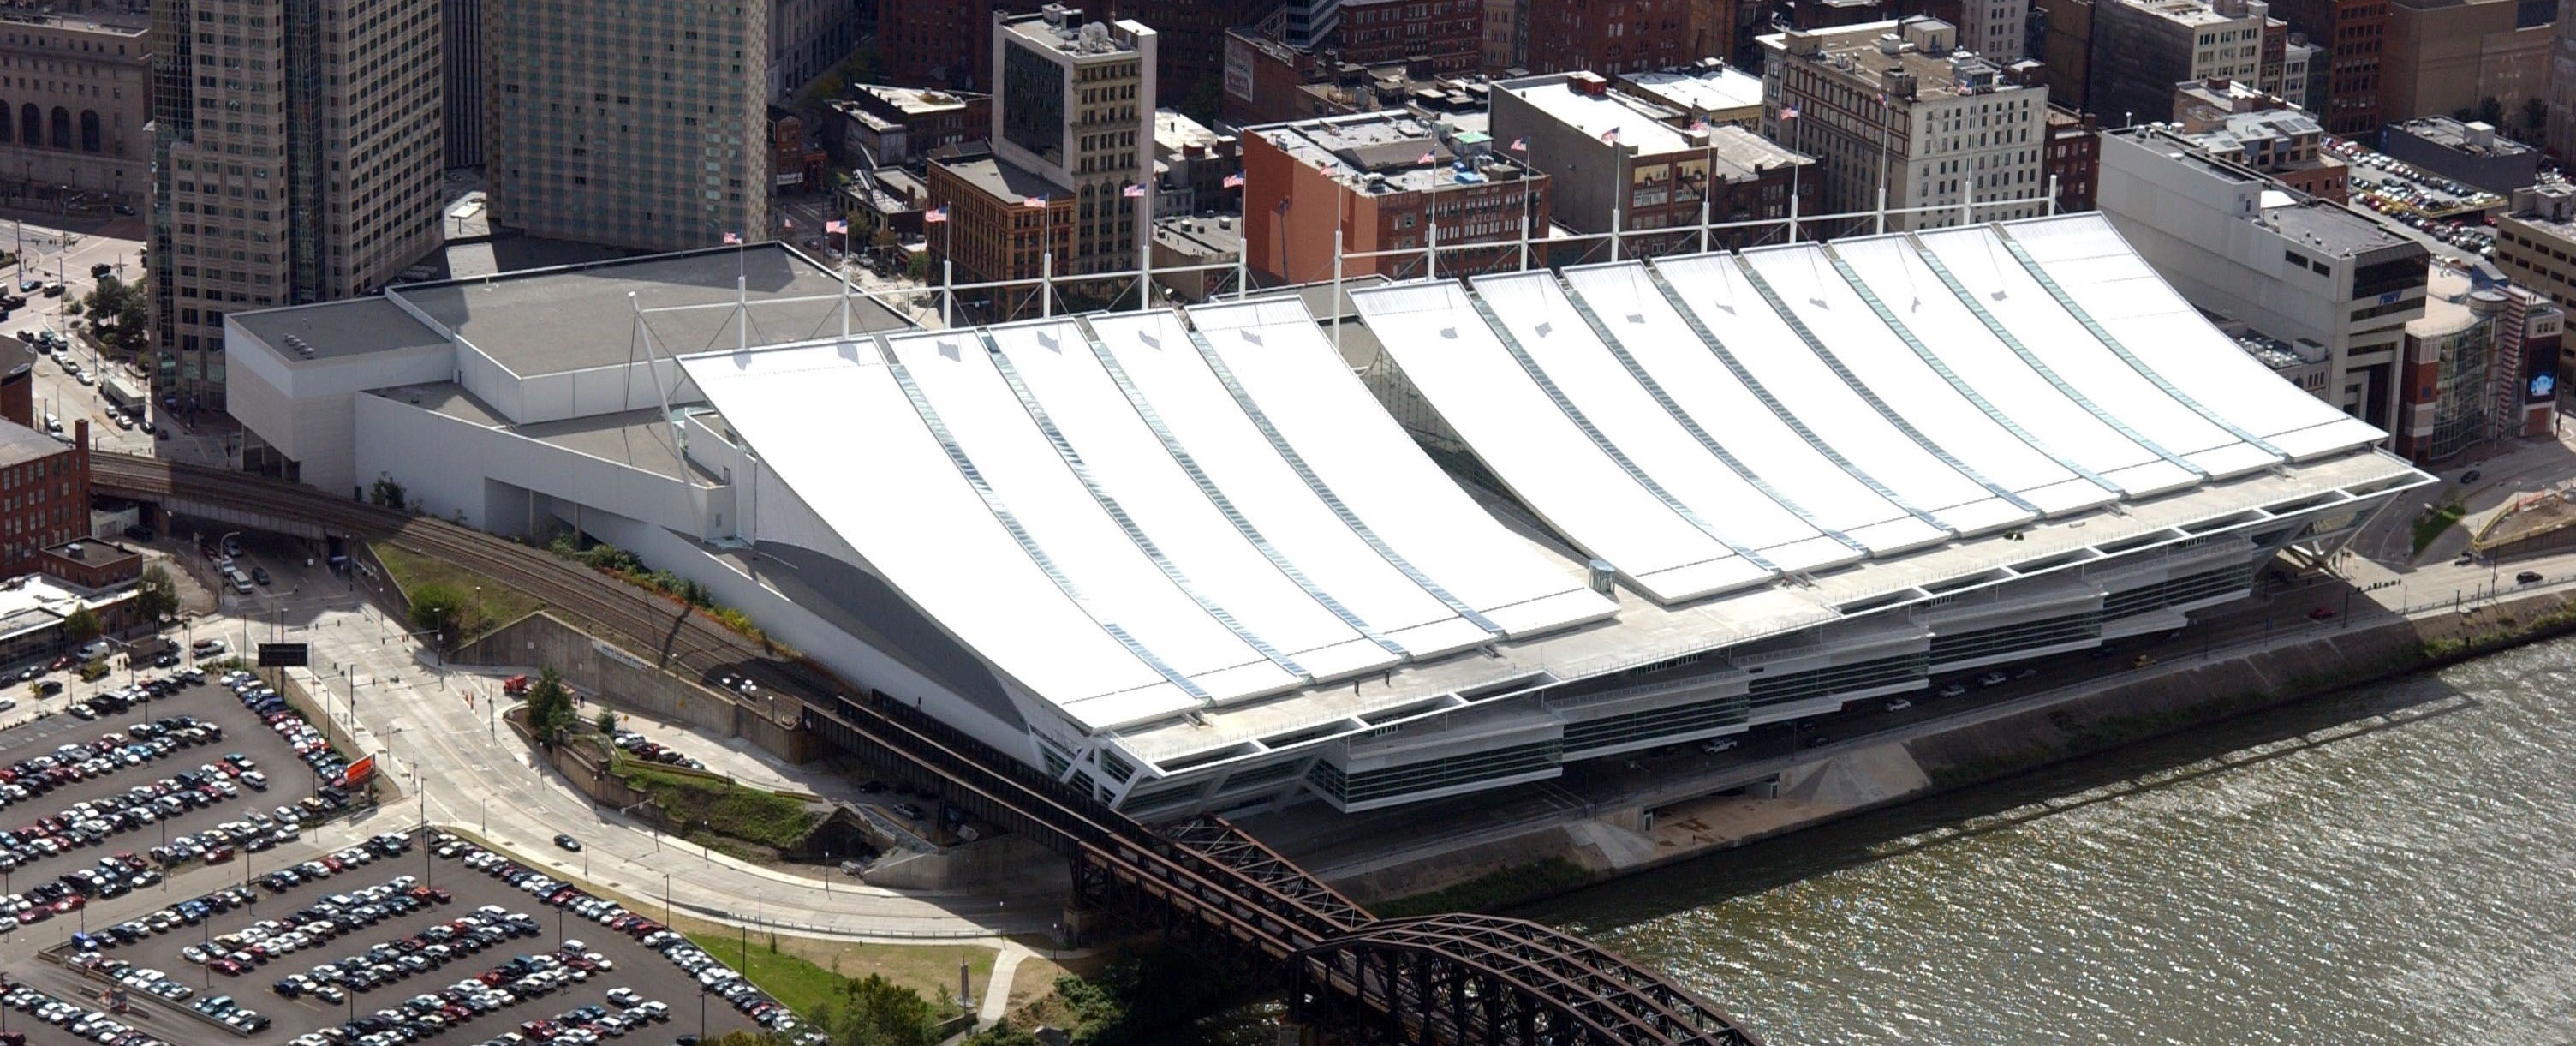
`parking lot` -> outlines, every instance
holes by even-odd
[[[21,924],[43,922],[47,915],[28,915],[40,904],[54,917],[74,916],[86,903],[65,904],[65,874],[100,867],[101,858],[133,853],[132,871],[168,872],[206,858],[238,859],[226,844],[244,840],[202,840],[209,830],[223,823],[267,820],[272,832],[286,807],[305,823],[317,817],[319,779],[282,737],[228,689],[205,683],[173,687],[163,696],[87,721],[63,714],[0,733],[0,774],[18,778],[0,786],[12,797],[0,811],[0,827],[14,834],[21,852],[0,859],[0,901]],[[71,889],[96,901],[124,890]],[[35,778],[45,776],[60,781],[41,792]],[[252,843],[242,849],[266,850],[270,844]]]
[[[752,1026],[751,1018],[673,961],[713,964],[682,941],[668,955],[641,942],[667,943],[657,923],[586,898],[551,880],[506,881],[501,875],[534,876],[534,872],[460,842],[413,845],[413,836],[395,833],[312,859],[299,882],[227,887],[256,900],[157,932],[138,919],[120,939],[101,927],[65,951],[69,964],[12,960],[9,980],[75,1002],[121,978],[129,987],[132,1012],[115,1018],[141,1034],[128,1044],[238,1042],[251,1046],[322,1042],[321,1030],[357,1026],[362,1037],[401,1021],[446,1043],[471,1046],[512,1035],[579,1046],[606,1038],[661,1045]],[[246,1035],[199,1014],[217,998],[260,1012],[267,1024]],[[41,1025],[22,1011],[10,1026],[36,1029],[29,1042],[66,1046],[82,1040],[63,1028]],[[198,959],[247,956],[242,972],[227,975]],[[615,1034],[583,1027],[620,1013]],[[722,991],[729,975],[709,976]]]

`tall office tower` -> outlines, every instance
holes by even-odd
[[[848,0],[771,0],[769,82],[770,98],[783,101],[792,98],[807,83],[848,59],[858,40],[857,6]]]
[[[444,136],[445,164],[450,168],[477,168],[483,164],[484,104],[482,85],[484,62],[482,51],[484,0],[442,0],[444,47]]]
[[[1336,37],[1340,16],[1340,0],[1285,0],[1279,10],[1282,20],[1279,37],[1291,47],[1312,49],[1329,45]]]
[[[2376,136],[2382,124],[2380,80],[2387,29],[2391,19],[2389,0],[2277,0],[2272,11],[2326,52],[2325,91],[2317,114],[2328,132],[2348,136]]]
[[[2548,68],[2543,95],[2546,104],[2545,143],[2548,151],[2560,158],[2576,156],[2576,4],[2566,4],[2555,22]]]
[[[2086,107],[2112,126],[2174,120],[2176,83],[2232,80],[2268,90],[2262,74],[2262,53],[2270,20],[2265,0],[2102,0],[2092,6],[2091,79]]]
[[[1000,17],[995,28],[996,99],[993,108],[992,146],[997,160],[1037,175],[1057,195],[1076,201],[1077,214],[1068,257],[1058,258],[1056,272],[1099,272],[1136,269],[1140,228],[1150,228],[1152,196],[1124,197],[1126,187],[1153,183],[1154,109],[1158,39],[1156,31],[1133,21],[1086,21],[1081,11],[1051,4],[1040,15]]]
[[[348,297],[377,289],[440,243],[440,186],[443,164],[440,0],[157,0],[153,7],[155,49],[152,62],[155,169],[149,262],[159,358],[152,378],[156,397],[172,397],[185,409],[221,410],[224,404],[223,317],[227,312]]]
[[[659,252],[719,244],[728,233],[751,242],[769,238],[770,163],[767,112],[770,4],[725,0],[485,0],[486,183],[492,223],[536,236]]]

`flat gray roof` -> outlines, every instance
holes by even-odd
[[[371,296],[332,302],[227,314],[227,318],[275,349],[290,362],[306,359],[330,359],[406,349],[447,346],[445,337],[384,297]],[[296,346],[298,342],[315,350],[312,356],[304,356]]]
[[[37,429],[8,422],[0,422],[0,466],[15,466],[65,452],[71,448],[63,442]]]
[[[734,344],[736,279],[742,277],[751,306],[748,337],[753,346],[805,340],[839,331],[842,283],[837,275],[780,244],[766,243],[739,249],[719,248],[516,273],[486,278],[400,286],[390,290],[521,376],[614,366],[642,356],[635,338],[635,309],[640,306],[661,354],[689,353]],[[865,298],[853,295],[852,329],[868,331],[904,329],[910,322]],[[718,307],[656,312],[660,308],[694,305]],[[802,297],[822,299],[796,303],[775,300]]]
[[[495,410],[458,385],[446,382],[379,389],[373,394],[476,425],[506,431],[516,435],[669,478],[682,479],[684,467],[702,479],[713,481],[721,479],[685,462],[659,409],[653,408],[526,425],[512,425]]]

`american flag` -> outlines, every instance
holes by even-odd
[[[828,234],[847,234],[848,230],[846,221],[840,220],[828,220],[824,226],[824,231]]]
[[[1437,157],[1433,151],[1428,149],[1417,158],[1417,164],[1432,164],[1437,162]]]
[[[1616,144],[1621,128],[1615,127],[1603,132],[1600,136],[1600,140],[1605,144]]]
[[[1242,188],[1246,183],[1245,175],[1239,172],[1225,177],[1222,184],[1224,188]]]
[[[1330,159],[1324,158],[1319,158],[1316,162],[1317,169],[1321,172],[1329,174],[1333,172],[1333,163]]]
[[[784,228],[791,231],[795,228],[792,217],[782,218]]]
[[[1123,196],[1127,198],[1143,198],[1146,194],[1142,184],[1128,184],[1123,191]]]
[[[1780,118],[1785,120],[1799,118],[1799,111],[1793,106],[1782,106],[1780,113]]]
[[[739,245],[743,242],[738,232],[732,231],[728,231],[723,234],[722,243],[726,245]]]
[[[1510,151],[1526,153],[1529,149],[1528,139],[1524,136],[1515,139],[1508,147]]]
[[[1705,132],[1711,130],[1709,122],[1704,118],[1694,118],[1687,130],[1695,132]]]
[[[949,209],[943,206],[925,211],[924,218],[924,223],[943,223],[949,221]]]
[[[1048,197],[1043,196],[1024,197],[1023,206],[1034,209],[1045,209],[1048,205]]]

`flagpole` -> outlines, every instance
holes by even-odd
[[[1139,263],[1138,287],[1139,291],[1139,312],[1150,308],[1150,251],[1151,235],[1145,212],[1145,195],[1140,191],[1136,204],[1139,233],[1137,248]]]
[[[1334,259],[1331,307],[1333,314],[1333,338],[1336,357],[1340,357],[1342,345],[1342,330],[1347,318],[1342,289],[1344,268],[1343,252],[1344,244],[1344,231],[1337,222],[1334,232]]]

